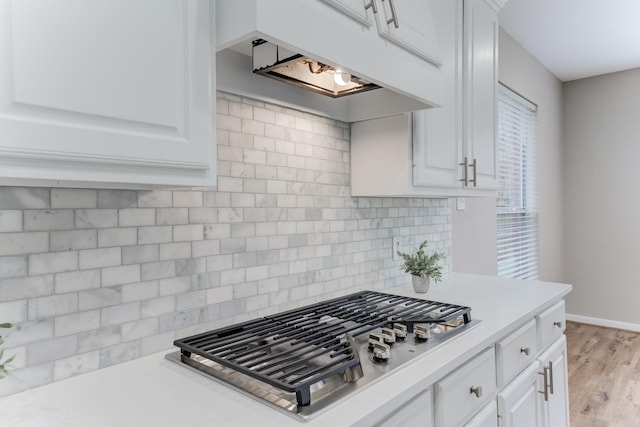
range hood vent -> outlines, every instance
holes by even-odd
[[[262,39],[252,41],[253,72],[265,76],[306,89],[332,98],[336,98],[382,88],[381,87],[340,69],[292,51]]]

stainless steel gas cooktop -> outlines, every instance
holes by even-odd
[[[168,359],[196,370],[300,419],[305,419],[389,373],[395,368],[432,350],[440,344],[469,330],[481,322],[471,319],[471,309],[467,307],[370,291],[364,291],[312,305],[181,339],[173,343],[182,350],[167,355]]]

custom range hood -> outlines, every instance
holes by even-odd
[[[351,95],[370,90],[380,89],[381,87],[371,82],[351,74],[344,70],[334,67],[279,46],[262,39],[256,39],[252,43],[253,72],[265,76],[305,89],[334,98]]]
[[[443,105],[446,99],[446,87],[439,67],[381,38],[374,26],[364,26],[341,14],[323,1],[259,0],[216,0],[216,86],[217,90],[251,98],[347,122],[353,122],[395,115]]]

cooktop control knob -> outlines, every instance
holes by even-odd
[[[425,324],[418,324],[414,326],[414,333],[416,340],[423,341],[427,341],[430,337],[430,330],[429,325]]]
[[[387,362],[390,357],[390,346],[381,342],[375,342],[373,345],[373,360],[379,362]]]
[[[397,323],[393,325],[393,330],[396,336],[397,341],[398,340],[402,340],[406,339],[407,333],[407,326],[403,324]]]
[[[383,339],[385,344],[391,344],[395,343],[396,339],[396,336],[395,331],[389,328],[382,328],[381,333]]]
[[[378,343],[384,343],[383,337],[382,336],[377,334],[373,333],[369,334],[368,342],[368,346],[369,350],[373,350],[375,344]]]

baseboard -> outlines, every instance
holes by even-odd
[[[636,332],[640,332],[640,324],[623,322],[585,316],[569,314],[566,314],[566,319],[569,321],[588,324],[605,327],[626,330]]]

